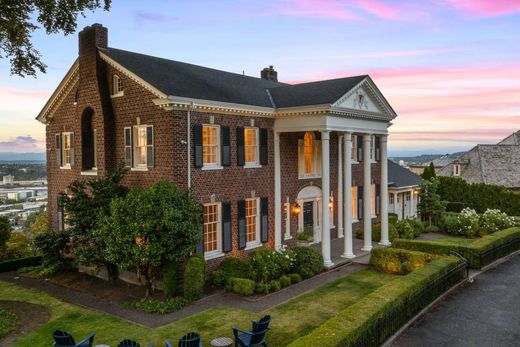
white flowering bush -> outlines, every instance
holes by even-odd
[[[480,228],[480,217],[474,209],[468,208],[464,208],[457,217],[455,222],[453,226],[453,232],[459,235],[464,235],[468,237],[473,237],[477,236]]]
[[[516,222],[514,218],[509,216],[505,213],[497,209],[487,209],[481,216],[480,220],[481,226],[483,231],[488,234],[515,226]]]

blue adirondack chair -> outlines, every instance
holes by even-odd
[[[178,347],[203,347],[203,345],[200,338],[200,335],[194,332],[190,332],[182,337],[179,341],[178,343]],[[170,341],[165,341],[166,347],[172,347],[174,346],[172,342]]]
[[[269,347],[265,339],[265,335],[269,329],[269,325],[271,318],[268,314],[258,321],[252,321],[252,332],[244,331],[237,327],[233,327],[233,332],[235,339],[235,346],[246,347],[262,346]]]
[[[140,344],[135,341],[129,339],[125,339],[125,340],[120,341],[117,347],[140,347]],[[153,347],[153,345],[152,343],[148,343],[147,347]]]
[[[53,331],[53,336],[55,343],[53,344],[57,347],[92,347],[95,334],[93,333],[89,334],[86,338],[81,341],[76,343],[73,337],[69,332],[59,330]]]

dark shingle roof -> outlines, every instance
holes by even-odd
[[[292,85],[214,69],[112,48],[99,49],[109,57],[167,95],[266,107],[283,107],[330,104],[336,101],[360,82],[367,76],[360,76],[336,79]]]
[[[131,52],[113,48],[99,49],[120,64],[167,95],[250,105],[268,107],[273,107],[266,89],[285,85],[285,84],[267,80],[190,64]]]
[[[279,108],[297,106],[317,105],[326,104],[332,104],[367,77],[367,75],[343,78],[291,85],[280,86],[269,90],[275,104]]]
[[[407,169],[388,159],[388,181],[390,186],[397,187],[402,187],[418,185],[421,183],[422,178],[418,175]]]

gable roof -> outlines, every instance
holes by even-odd
[[[113,48],[99,49],[99,50],[118,63],[165,94],[175,96],[224,102],[250,105],[268,107],[273,107],[267,89],[282,86],[286,84],[243,75],[176,61],[151,56]]]
[[[505,138],[498,143],[500,145],[520,145],[520,130],[518,131],[517,131]]]
[[[268,89],[276,107],[280,108],[297,106],[320,105],[326,104],[329,105],[334,103],[363,80],[369,76],[367,75],[358,76],[319,81],[292,85],[287,85]]]
[[[388,160],[388,178],[389,186],[395,187],[397,188],[402,187],[415,186],[421,184],[422,178],[418,175],[409,170],[390,160]]]
[[[520,188],[520,145],[477,145],[480,160],[481,170],[481,174],[483,182],[489,184],[501,185],[510,188]]]

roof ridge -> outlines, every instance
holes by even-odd
[[[283,87],[292,87],[308,85],[319,83],[335,81],[343,80],[361,78],[361,77],[365,78],[370,76],[366,74],[364,75],[360,75],[344,77],[335,78],[323,80],[310,81],[308,82],[292,84],[287,84],[270,88],[268,89],[277,89]]]

